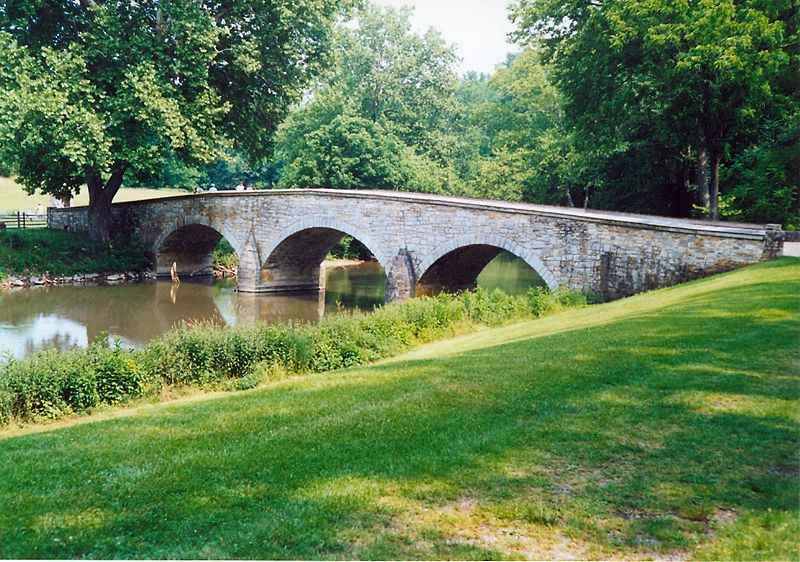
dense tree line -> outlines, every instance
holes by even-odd
[[[260,187],[313,187],[401,189],[659,214],[798,224],[800,148],[798,4],[796,0],[574,0],[518,0],[509,7],[520,49],[490,75],[455,76],[456,52],[434,31],[414,33],[407,12],[354,1],[348,5],[322,0],[287,3],[259,0],[256,20],[251,2],[232,2],[230,13],[215,3],[173,0],[137,5],[76,2],[44,30],[31,15],[57,8],[38,0],[14,0],[0,10],[0,41],[4,41],[0,83],[13,94],[0,103],[0,160],[30,188],[59,193],[86,182],[111,189],[124,177],[126,184],[195,186],[211,183],[229,187],[242,180]],[[123,49],[96,26],[103,21],[134,45]],[[121,62],[107,55],[116,49],[126,54]],[[47,88],[56,82],[58,96]]]
[[[800,82],[797,30],[798,12],[796,2],[694,2],[677,4],[656,0],[584,1],[568,5],[548,0],[523,0],[511,7],[521,48],[491,75],[468,74],[457,80],[453,71],[454,53],[436,33],[413,34],[407,13],[367,5],[334,33],[332,67],[318,79],[310,95],[279,128],[269,182],[281,187],[389,188],[661,214],[797,224],[800,174],[800,123],[796,85]]]

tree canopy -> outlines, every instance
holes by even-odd
[[[154,173],[169,159],[190,163],[210,163],[227,147],[257,160],[271,154],[273,132],[325,62],[330,39],[330,24],[342,6],[334,0],[232,0],[222,3],[209,0],[154,0],[141,2],[26,0],[10,0],[0,5],[0,86],[5,94],[0,101],[0,161],[13,170],[26,188],[64,196],[86,183],[89,189],[92,232],[96,238],[107,239],[110,204],[126,174]]]
[[[260,186],[400,189],[681,216],[702,216],[790,224],[800,221],[800,38],[797,0],[517,0],[509,6],[521,49],[490,75],[467,74],[459,80],[454,71],[455,52],[436,31],[414,32],[408,10],[379,7],[363,1],[305,0],[149,0],[141,3],[92,0],[11,0],[0,5],[0,85],[6,93],[0,101],[0,168],[11,169],[27,187],[63,196],[88,183],[97,236],[103,237],[109,205],[123,179],[151,185],[252,182]]]
[[[794,0],[695,0],[684,2],[661,0],[582,0],[566,3],[555,0],[518,0],[512,9],[520,40],[541,47],[551,63],[556,84],[562,94],[566,124],[575,134],[579,151],[596,157],[599,188],[612,192],[615,202],[625,201],[624,192],[648,177],[657,178],[657,185],[649,187],[653,195],[663,190],[667,202],[680,199],[681,185],[688,185],[692,166],[700,201],[707,199],[711,217],[717,219],[720,167],[756,138],[765,119],[776,118],[788,123],[797,112],[796,84],[786,82],[786,75],[797,75],[797,29],[798,7]],[[678,214],[686,210],[668,207],[667,211]]]
[[[277,140],[277,157],[280,170],[279,187],[324,186],[346,188],[377,188],[437,192],[454,192],[459,190],[460,182],[450,166],[450,154],[455,143],[450,128],[454,118],[455,96],[458,80],[452,69],[456,55],[433,30],[420,34],[412,32],[408,9],[397,10],[366,4],[357,11],[354,20],[340,24],[336,30],[333,51],[334,63],[329,72],[321,76],[309,100],[293,113],[282,128]]]

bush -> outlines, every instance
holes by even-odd
[[[141,397],[144,390],[146,378],[144,371],[137,361],[137,353],[129,350],[120,349],[118,341],[114,349],[105,349],[95,345],[90,350],[89,355],[94,375],[94,381],[99,401],[108,404],[118,404],[133,398]]]
[[[0,418],[16,418],[21,420],[54,419],[73,412],[81,412],[89,410],[98,404],[99,398],[97,392],[94,372],[86,352],[76,351],[63,354],[52,349],[39,353],[24,361],[10,360],[0,374],[0,394],[4,395],[0,402]]]
[[[527,302],[530,313],[535,317],[540,317],[556,309],[559,305],[558,301],[552,293],[548,289],[541,287],[533,287],[528,290],[526,297]]]
[[[523,298],[511,297],[497,290],[491,292],[480,289],[456,295],[443,294],[433,297],[422,297],[382,307],[369,314],[354,312],[324,318],[315,325],[263,325],[223,328],[210,324],[183,325],[150,343],[141,351],[123,350],[117,341],[109,348],[107,334],[101,334],[89,349],[60,353],[53,350],[40,352],[22,361],[11,360],[0,368],[0,424],[15,419],[24,421],[59,417],[74,412],[88,411],[100,404],[118,404],[147,395],[157,396],[162,385],[189,385],[236,390],[253,388],[265,380],[277,380],[293,374],[328,371],[361,365],[394,355],[416,345],[482,325],[497,326],[511,321],[540,316],[566,307],[586,305],[586,297],[576,292],[552,292],[535,287]]]

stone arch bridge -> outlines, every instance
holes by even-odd
[[[780,227],[707,222],[404,192],[311,189],[213,193],[113,204],[113,227],[134,232],[152,247],[158,274],[167,275],[173,261],[182,275],[210,273],[212,251],[223,235],[240,255],[239,290],[247,292],[290,292],[320,289],[320,265],[329,251],[346,234],[360,240],[372,253],[387,274],[387,300],[411,297],[422,287],[431,286],[452,290],[473,287],[480,271],[504,249],[522,259],[540,275],[551,289],[566,287],[598,294],[609,300],[767,259],[782,253],[782,233]],[[48,223],[51,228],[78,231],[87,231],[87,208],[48,209]]]

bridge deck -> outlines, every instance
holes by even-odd
[[[421,193],[378,190],[346,190],[322,188],[309,189],[267,190],[237,192],[229,191],[210,193],[192,194],[118,203],[114,205],[125,206],[197,198],[262,197],[315,195],[315,194],[345,198],[366,199],[378,199],[486,210],[567,218],[582,221],[666,230],[677,232],[694,233],[752,239],[762,239],[767,230],[776,230],[780,228],[765,225],[730,222],[714,222],[705,220],[672,218],[659,216],[556,206]]]

